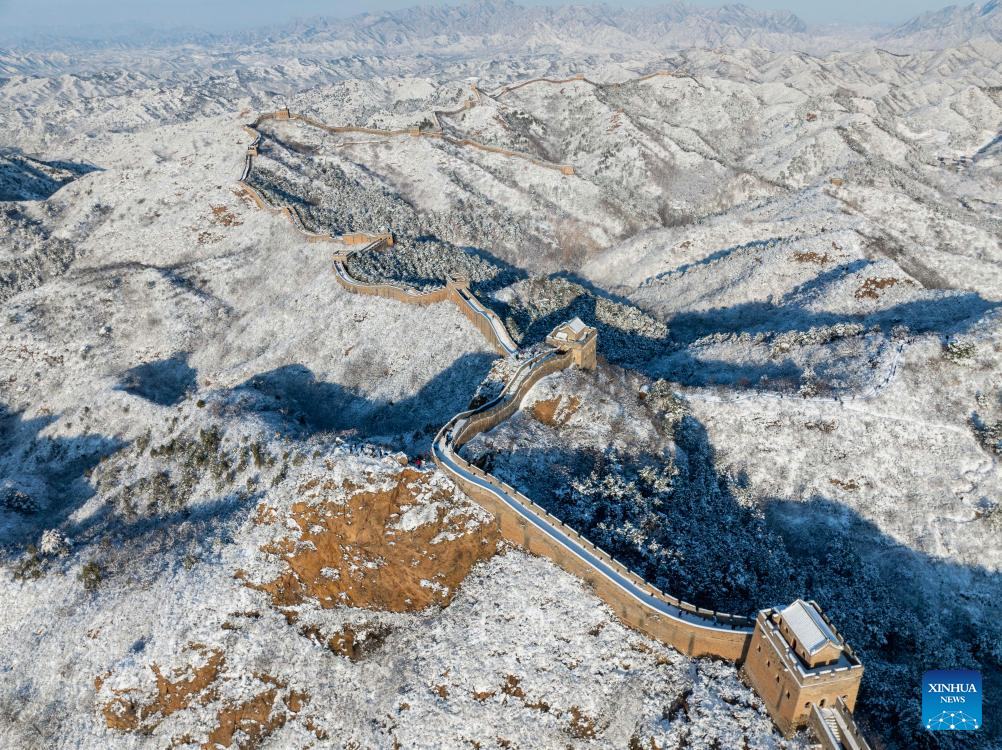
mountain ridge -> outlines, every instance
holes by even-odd
[[[608,4],[585,5],[525,6],[511,0],[477,0],[457,5],[424,5],[340,18],[321,15],[269,27],[248,28],[246,18],[235,18],[232,30],[208,31],[189,27],[167,28],[131,25],[53,29],[29,37],[27,30],[0,32],[0,74],[67,71],[119,64],[132,69],[132,62],[123,62],[138,50],[160,52],[170,67],[190,56],[201,61],[206,50],[215,60],[267,53],[304,59],[337,59],[342,57],[424,55],[432,48],[436,54],[467,58],[488,51],[495,55],[536,54],[572,55],[659,54],[694,48],[761,48],[773,51],[805,51],[815,54],[880,46],[899,52],[958,46],[985,37],[1002,42],[1002,17],[998,0],[964,6],[952,6],[917,16],[893,28],[868,25],[811,25],[788,10],[761,11],[742,4],[702,7],[674,0],[655,7],[618,7]]]
[[[953,46],[982,37],[988,37],[998,40],[1002,39],[1002,6],[998,0],[990,0],[984,4],[954,5],[918,15],[897,27],[879,36],[878,39],[905,41],[911,44],[927,48],[939,48]]]

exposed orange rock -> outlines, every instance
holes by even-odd
[[[325,609],[341,605],[398,612],[417,611],[435,603],[444,606],[451,601],[457,587],[475,563],[493,554],[499,537],[494,523],[484,523],[478,509],[457,504],[449,490],[431,485],[431,475],[406,468],[397,475],[395,484],[386,491],[363,490],[314,480],[300,487],[300,495],[309,493],[309,499],[295,502],[287,518],[281,522],[266,509],[258,508],[258,522],[288,529],[290,520],[299,533],[267,543],[261,551],[281,557],[288,568],[273,581],[253,582],[242,571],[237,574],[249,586],[267,593],[276,608],[288,608],[313,600]],[[407,509],[417,505],[428,507],[428,522],[406,528],[397,525]],[[350,645],[328,644],[335,650],[350,650]]]
[[[213,205],[211,208],[213,216],[213,223],[227,227],[238,226],[243,223],[224,205]]]
[[[859,484],[855,479],[843,480],[835,478],[830,478],[830,483],[835,486],[847,491],[854,491],[859,489]]]
[[[813,263],[819,265],[824,265],[828,263],[830,259],[828,253],[823,253],[823,254],[812,251],[797,251],[793,253],[792,257],[794,261],[802,263]]]
[[[562,395],[555,398],[535,402],[532,407],[532,413],[535,418],[542,423],[551,426],[564,426],[577,411],[581,404],[581,399],[576,396],[566,396]]]
[[[512,697],[519,698],[525,698],[525,691],[520,687],[520,680],[518,677],[509,674],[501,688],[502,692]]]
[[[567,731],[570,736],[577,739],[594,739],[597,735],[597,723],[595,719],[584,712],[577,706],[571,706],[570,710],[571,718]]]
[[[880,295],[880,291],[903,282],[899,279],[891,277],[885,278],[868,277],[863,283],[855,292],[855,298],[860,299],[866,298],[873,299],[878,299]]]
[[[185,648],[206,658],[204,663],[196,666],[187,666],[173,670],[170,678],[166,677],[156,663],[151,664],[150,668],[156,679],[156,695],[144,701],[135,696],[136,689],[112,690],[115,697],[103,705],[101,711],[108,728],[126,731],[150,732],[166,717],[189,706],[196,696],[209,694],[204,692],[218,677],[225,662],[223,653],[216,649],[210,649],[201,644],[190,644]],[[95,688],[99,692],[110,673],[106,673],[95,680]]]
[[[262,503],[257,506],[254,521],[255,525],[271,525],[277,523],[277,514],[275,508],[271,507],[264,503]]]
[[[201,743],[204,750],[235,746],[243,750],[253,750],[267,737],[301,712],[311,698],[307,692],[288,689],[287,683],[266,674],[254,674],[252,678],[264,688],[248,699],[240,702],[220,700],[220,684],[234,679],[246,683],[247,676],[227,674],[223,651],[191,643],[185,650],[195,651],[204,658],[204,663],[177,668],[171,671],[171,678],[165,677],[158,664],[151,664],[150,668],[156,679],[155,693],[144,695],[137,687],[111,691],[114,696],[100,708],[109,729],[150,735],[169,715],[196,706],[215,706],[215,722]],[[172,739],[171,746],[195,744],[190,732]],[[100,693],[111,673],[106,672],[95,679],[95,688]]]
[[[354,661],[359,661],[368,653],[380,645],[391,631],[386,626],[364,627],[358,629],[350,623],[344,625],[342,629],[326,636],[316,625],[304,625],[298,630],[302,635],[323,645],[333,652]]]
[[[287,685],[268,675],[254,675],[258,680],[271,687],[238,704],[227,704],[218,710],[216,726],[209,732],[208,739],[202,745],[203,750],[213,750],[220,746],[229,748],[234,745],[235,735],[240,736],[235,745],[242,750],[252,750],[277,729],[285,725],[291,713],[296,715],[310,698],[305,692],[292,691],[280,699],[280,691]]]

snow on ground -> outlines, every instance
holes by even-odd
[[[603,365],[594,373],[567,372],[544,378],[527,394],[517,415],[463,447],[469,458],[526,493],[558,517],[665,590],[698,604],[749,614],[766,602],[804,596],[818,600],[860,655],[866,668],[857,716],[877,736],[885,713],[906,714],[913,709],[908,689],[933,660],[949,660],[991,673],[998,633],[1001,555],[998,544],[998,490],[1002,485],[997,449],[976,430],[970,410],[978,410],[977,425],[999,424],[998,324],[991,320],[969,339],[977,344],[944,351],[937,339],[911,344],[889,384],[868,399],[679,387],[665,398],[667,380],[653,384],[637,374]],[[913,742],[906,725],[883,728],[891,742]],[[915,645],[900,649],[900,637]]]

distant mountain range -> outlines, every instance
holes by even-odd
[[[676,36],[679,27],[697,22],[703,25],[730,29],[739,34],[766,32],[785,34],[807,32],[807,24],[789,11],[758,11],[739,4],[714,8],[696,7],[677,1],[654,7],[620,8],[607,5],[568,5],[552,7],[524,7],[510,0],[475,0],[471,3],[454,6],[421,6],[400,11],[361,15],[347,21],[325,20],[309,25],[303,31],[333,34],[340,38],[368,39],[380,43],[400,43],[408,40],[443,35],[462,36],[524,38],[549,30],[594,35],[598,33],[625,34],[651,41]]]
[[[709,8],[691,6],[677,1],[655,7],[619,8],[606,5],[570,5],[551,7],[525,7],[508,0],[476,0],[467,4],[452,6],[421,6],[399,11],[366,14],[345,20],[316,19],[288,28],[292,36],[304,41],[340,45],[355,52],[367,49],[464,52],[483,48],[546,51],[603,51],[637,46],[662,50],[693,46],[782,46],[786,38],[803,36],[809,28],[798,16],[786,11],[765,12],[738,5]]]
[[[1002,40],[1002,5],[999,0],[992,0],[982,5],[950,6],[937,11],[927,12],[912,19],[878,38],[898,41],[905,40],[917,47],[924,48],[939,48],[961,44],[981,37],[990,37],[996,40]]]
[[[759,11],[740,4],[700,8],[676,0],[658,6],[625,8],[603,5],[522,6],[510,0],[475,0],[461,5],[426,5],[395,11],[368,13],[348,18],[312,18],[277,27],[248,30],[242,18],[229,33],[211,33],[197,30],[126,26],[59,31],[19,38],[16,31],[0,32],[0,46],[23,52],[70,52],[83,49],[123,49],[198,46],[236,53],[251,46],[256,50],[274,49],[321,57],[364,54],[440,54],[461,55],[488,51],[530,53],[597,53],[637,49],[665,51],[697,47],[762,47],[775,50],[822,51],[845,48],[847,44],[888,46],[903,51],[953,46],[985,36],[1002,42],[1002,12],[998,0],[983,5],[953,6],[921,15],[893,29],[849,26],[812,28],[790,11]]]

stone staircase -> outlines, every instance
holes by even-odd
[[[822,707],[812,703],[812,707],[809,725],[817,742],[815,746],[824,750],[872,750],[855,723],[852,715],[845,704],[840,698],[833,707]]]

